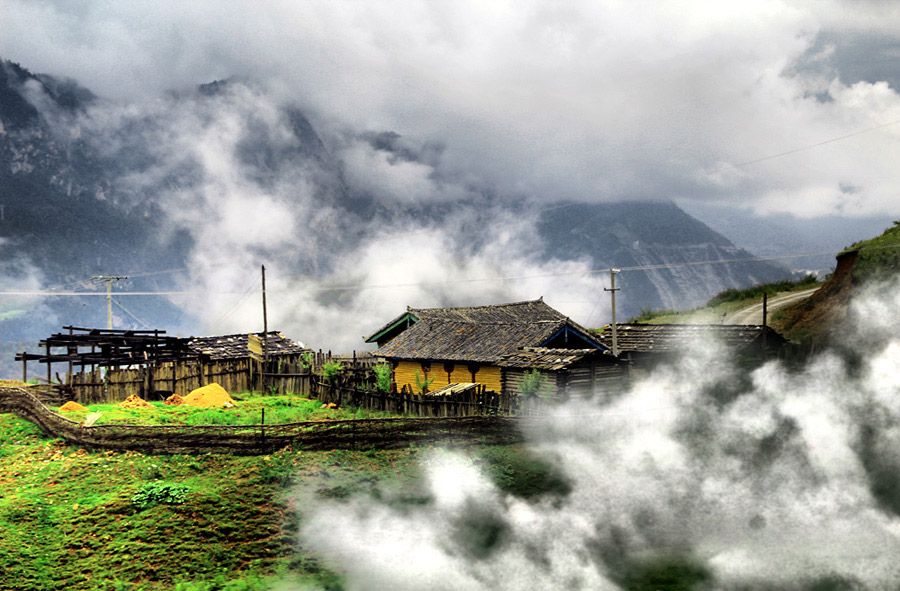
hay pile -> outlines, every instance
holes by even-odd
[[[28,383],[16,380],[2,379],[4,380],[0,380],[0,387],[27,387],[31,385]]]
[[[223,387],[216,383],[212,383],[208,385],[194,390],[187,395],[183,400],[184,404],[195,407],[209,407],[230,408],[236,405],[234,401]]]
[[[173,394],[167,398],[164,402],[165,405],[176,406],[180,406],[185,405],[184,398],[177,394]]]
[[[74,401],[68,401],[59,408],[59,411],[63,412],[72,411],[86,411],[89,409],[84,406]]]
[[[116,406],[120,408],[133,409],[152,408],[152,405],[135,395],[131,395],[122,402]]]

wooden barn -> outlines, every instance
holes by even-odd
[[[608,366],[618,366],[617,360],[608,354],[608,348],[581,326],[538,299],[514,303],[473,307],[418,309],[409,308],[365,339],[368,343],[376,343],[380,346],[373,354],[390,362],[393,370],[393,381],[398,391],[406,388],[417,393],[421,384],[428,380],[428,389],[434,391],[450,384],[465,383],[479,383],[498,393],[516,392],[523,373],[532,367],[555,374],[551,380],[555,392],[562,386],[564,391],[586,372],[589,380],[605,374]]]
[[[658,362],[699,345],[704,342],[716,342],[743,360],[757,361],[778,355],[787,343],[783,336],[770,327],[761,325],[702,325],[680,324],[617,324],[617,344],[620,357],[638,369],[649,367]],[[607,326],[599,336],[599,340],[607,346],[612,347],[612,328]]]

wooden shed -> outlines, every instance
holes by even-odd
[[[394,385],[399,390],[405,387],[417,393],[424,380],[429,381],[428,390],[435,390],[452,383],[482,383],[488,389],[499,393],[508,391],[505,376],[523,372],[521,367],[504,366],[504,359],[526,347],[607,351],[607,347],[585,329],[541,300],[472,307],[419,309],[409,308],[366,338],[366,342],[380,344],[374,355],[385,359],[392,364]]]
[[[132,394],[151,400],[163,398],[174,392],[182,395],[211,382],[216,382],[232,393],[259,388],[262,374],[270,375],[287,371],[299,362],[306,348],[275,331],[189,338],[167,336],[163,330],[142,331],[64,327],[68,332],[53,335],[40,344],[46,348],[43,354],[20,353],[15,359],[23,361],[23,375],[27,361],[37,361],[47,365],[47,381],[50,381],[52,364],[67,367],[65,383],[80,403],[119,401]],[[264,349],[268,351],[268,366],[262,362]]]
[[[681,324],[617,324],[617,345],[621,357],[638,369],[651,366],[660,361],[709,341],[716,342],[744,360],[755,361],[778,355],[787,342],[782,335],[770,327],[761,325],[703,325]],[[598,337],[606,346],[612,347],[612,328],[607,326]]]
[[[264,347],[270,361],[281,361],[291,363],[299,362],[301,356],[306,350],[302,344],[296,342],[274,330],[267,333],[242,333],[226,335],[201,337],[190,337],[187,341],[187,346],[194,351],[205,361],[215,361],[245,359],[253,357],[262,357]]]
[[[535,370],[540,371],[546,378],[544,395],[551,397],[589,397],[598,391],[618,386],[626,376],[626,366],[622,364],[606,350],[594,349],[566,349],[535,347],[524,347],[516,352],[505,356],[500,362],[502,370],[504,391],[521,393],[521,384],[526,373]]]

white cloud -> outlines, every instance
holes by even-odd
[[[637,577],[643,564],[673,565],[673,557],[693,566],[667,573],[707,572],[710,589],[806,589],[829,585],[859,589],[889,589],[900,573],[893,556],[900,550],[898,485],[890,476],[900,467],[896,370],[898,350],[895,331],[887,343],[861,343],[854,371],[839,356],[824,353],[801,370],[770,361],[744,377],[712,343],[688,353],[617,394],[561,405],[553,415],[528,427],[529,449],[565,475],[571,490],[560,497],[521,499],[498,489],[466,452],[443,452],[423,458],[422,501],[411,507],[386,489],[342,502],[303,503],[303,539],[335,570],[346,574],[349,590],[370,588],[419,589],[426,574],[437,568],[453,576],[428,583],[434,589],[619,589],[628,575]],[[888,310],[896,318],[897,298],[887,290],[857,302],[872,315]]]
[[[896,213],[898,131],[890,128],[724,173],[716,170],[866,129],[899,118],[900,96],[884,85],[800,74],[790,67],[810,48],[818,32],[895,34],[900,28],[898,10],[880,3],[794,2],[772,0],[739,5],[708,2],[526,5],[498,2],[269,3],[263,8],[242,3],[94,4],[7,2],[4,14],[7,27],[0,53],[35,70],[69,74],[103,94],[132,97],[237,74],[260,78],[312,110],[335,129],[393,130],[404,136],[446,144],[444,168],[510,192],[522,191],[545,198],[608,199],[662,197],[715,200],[800,215]],[[427,189],[428,170],[411,162],[385,163],[381,154],[355,146],[347,154],[379,189],[401,199],[415,198]],[[860,188],[851,200],[839,190],[842,184]],[[813,95],[826,89],[833,101],[820,103]]]

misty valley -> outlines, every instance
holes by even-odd
[[[768,4],[754,19],[735,18],[729,7],[672,6],[621,16],[626,7],[590,6],[253,4],[136,7],[11,1],[0,9],[9,34],[0,61],[0,588],[5,590],[234,591],[338,590],[885,591],[900,589],[900,233],[894,185],[896,122],[873,114],[897,111],[892,8]],[[50,33],[24,38],[26,20]],[[66,47],[65,68],[51,58]]]

